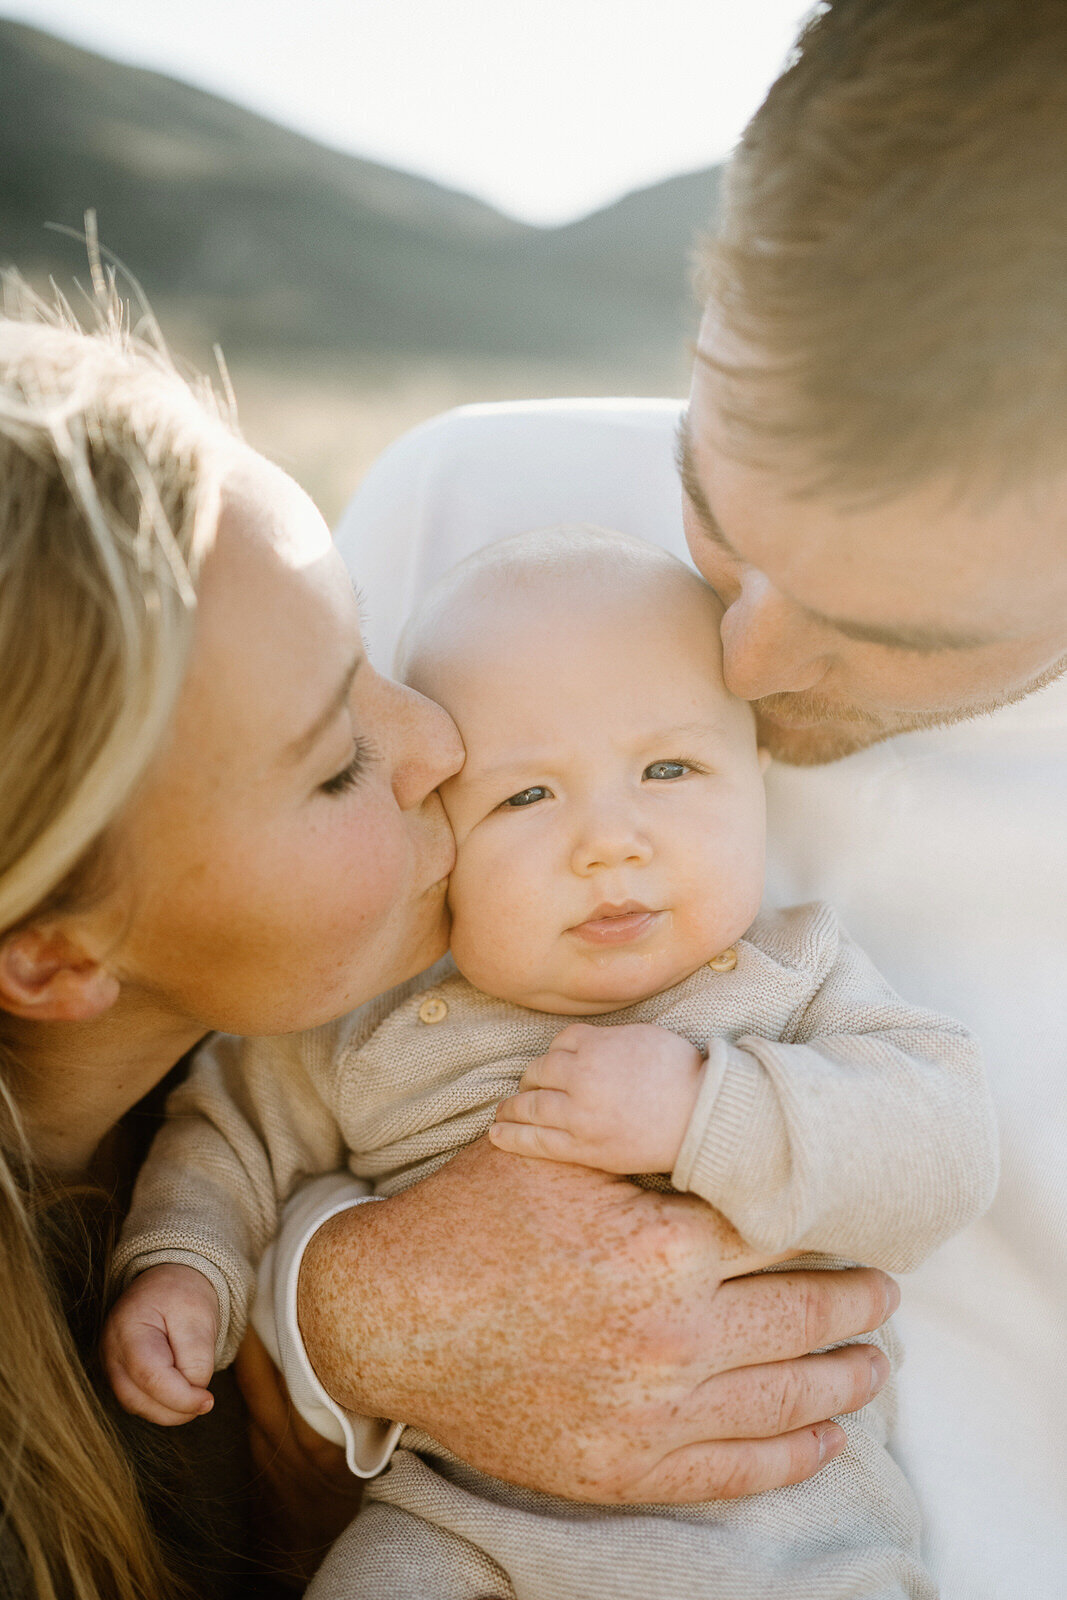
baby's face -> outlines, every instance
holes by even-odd
[[[476,987],[524,1006],[574,1016],[622,1007],[677,983],[734,942],[754,920],[763,890],[764,797],[750,709],[727,693],[722,683],[716,602],[695,585],[670,587],[666,602],[604,592],[551,606],[506,594],[463,628],[462,639],[421,670],[416,685],[442,702],[458,724],[468,754],[464,768],[441,789],[459,851],[450,891],[453,954],[459,968]]]

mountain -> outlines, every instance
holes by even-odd
[[[180,306],[197,326],[232,352],[378,352],[389,356],[572,359],[619,357],[679,344],[696,320],[687,283],[687,254],[695,234],[708,223],[718,190],[716,168],[652,186],[564,228],[536,229],[436,183],[324,147],[227,101],[156,73],[120,65],[22,24],[0,19],[0,261],[67,281],[85,272],[83,247],[44,228],[46,221],[80,229],[86,208],[97,210],[101,240],[133,271],[160,307]]]

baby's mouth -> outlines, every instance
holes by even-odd
[[[634,942],[650,931],[663,914],[632,901],[621,904],[603,904],[597,907],[587,920],[568,930],[584,942],[597,945],[613,945]]]

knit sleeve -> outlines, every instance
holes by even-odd
[[[701,1090],[672,1178],[677,1188],[698,1194],[722,1211],[750,1244],[769,1253],[793,1249],[834,1254],[896,1271],[911,1271],[939,1244],[978,1215],[991,1203],[996,1181],[996,1142],[993,1110],[977,1043],[959,1023],[904,1003],[832,918],[832,950],[823,950],[821,981],[795,1013],[781,1040],[743,1034],[734,1043],[720,1037],[712,1040]]]
[[[115,1257],[114,1270],[120,1285],[154,1264],[174,1261],[194,1266],[208,1277],[218,1292],[221,1316],[215,1366],[230,1363],[246,1328],[258,1261],[276,1230],[282,1204],[304,1178],[339,1168],[346,1157],[340,1130],[322,1092],[329,1066],[330,1038],[324,1033],[244,1040],[221,1036],[200,1050],[188,1078],[169,1099],[167,1117],[142,1168]]]

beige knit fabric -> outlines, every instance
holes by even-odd
[[[789,1248],[905,1271],[988,1204],[994,1181],[993,1117],[974,1042],[958,1024],[903,1004],[843,932],[830,908],[816,905],[761,916],[740,945],[738,965],[729,974],[703,968],[670,992],[591,1022],[660,1022],[709,1051],[703,1088],[671,1181],[717,1206],[751,1244],[770,1253]],[[219,1290],[223,1313],[219,1364],[230,1360],[245,1326],[256,1261],[277,1224],[280,1205],[302,1178],[343,1164],[389,1195],[425,1176],[488,1128],[496,1105],[567,1021],[483,996],[445,964],[337,1025],[284,1039],[219,1040],[203,1052],[144,1168],[117,1260],[127,1276],[159,1260],[184,1260],[205,1270]],[[388,1470],[369,1486],[366,1508],[327,1558],[308,1600],[472,1600],[492,1594],[527,1600],[878,1600],[929,1600],[935,1591],[919,1565],[917,1513],[910,1492],[885,1449],[893,1387],[845,1422],[849,1448],[811,1482],[767,1494],[697,1507],[595,1508],[543,1496],[487,1478],[411,1428]],[[881,1341],[895,1359],[891,1331]]]

